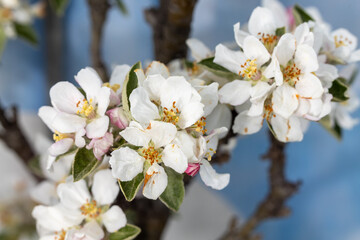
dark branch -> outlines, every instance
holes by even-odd
[[[270,190],[266,198],[262,201],[253,214],[240,228],[230,227],[228,231],[221,239],[226,240],[240,239],[243,240],[250,240],[261,239],[261,236],[252,232],[264,221],[271,218],[287,217],[290,213],[290,209],[285,205],[287,200],[299,190],[300,182],[293,183],[285,178],[285,166],[286,160],[284,151],[286,144],[278,141],[271,133],[269,133],[271,142],[270,148],[267,154],[262,157],[270,160],[269,176],[270,186]]]
[[[106,18],[108,10],[110,6],[107,0],[88,0],[88,4],[90,9],[91,23],[91,54],[92,64],[94,68],[99,74],[101,78],[104,82],[108,80],[108,76],[106,68],[101,55],[101,48],[103,28]]]
[[[160,5],[158,9],[153,8],[145,11],[145,15],[147,22],[153,27],[153,35],[155,59],[160,61],[166,64],[174,59],[186,57],[187,51],[186,41],[189,37],[193,13],[197,0],[160,0]]]
[[[35,156],[34,152],[31,146],[27,140],[20,127],[18,123],[18,112],[15,106],[12,107],[10,112],[6,111],[0,103],[0,123],[3,129],[0,133],[0,138],[6,145],[8,147],[13,150],[24,163],[25,163],[27,167],[29,163]],[[39,181],[41,179],[35,174],[32,175]]]

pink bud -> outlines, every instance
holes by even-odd
[[[291,29],[293,26],[295,26],[295,19],[293,13],[293,9],[294,8],[290,7],[288,8],[287,9],[288,23]]]
[[[100,161],[104,155],[108,152],[110,148],[113,144],[113,134],[112,134],[108,132],[101,138],[96,138],[92,139],[90,143],[88,144],[86,148],[89,149],[93,149],[94,156]]]
[[[188,173],[188,175],[193,177],[194,176],[199,172],[200,168],[200,163],[190,163],[189,162],[188,167],[185,172],[187,175]]]
[[[129,121],[125,115],[124,111],[123,109],[118,107],[107,111],[106,113],[110,118],[111,123],[116,126],[120,129],[124,129],[129,125]]]

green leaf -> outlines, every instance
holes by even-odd
[[[131,240],[133,239],[140,234],[141,230],[140,228],[136,226],[131,224],[127,224],[127,225],[116,232],[110,234],[109,239],[110,240]]]
[[[69,2],[69,0],[48,0],[50,1],[50,5],[52,8],[56,13],[56,14],[60,16],[63,15],[64,12]]]
[[[28,25],[20,24],[19,23],[15,23],[14,26],[15,26],[15,30],[18,36],[23,39],[27,41],[31,44],[33,45],[37,45],[38,44],[38,40],[37,35],[35,31],[32,26]]]
[[[286,28],[284,27],[280,27],[282,28],[277,28],[275,33],[277,37],[278,36],[281,37],[282,35],[286,33]]]
[[[78,181],[86,177],[87,176],[96,169],[96,167],[102,162],[98,160],[97,160],[93,153],[92,149],[89,150],[84,147],[84,148],[79,149],[76,154],[75,157],[72,167],[72,173],[74,180],[74,182]]]
[[[4,48],[6,44],[7,38],[4,31],[3,27],[0,27],[0,56],[2,55]]]
[[[168,208],[174,211],[178,211],[183,201],[185,193],[185,189],[183,179],[183,175],[178,173],[172,169],[168,167],[164,167],[168,177],[168,184],[164,192],[161,194],[160,199]]]
[[[136,62],[138,63],[134,64],[127,75],[125,80],[124,83],[122,91],[122,100],[123,106],[125,113],[129,119],[131,119],[130,106],[129,97],[133,90],[138,87],[138,81],[137,76],[134,70],[141,69],[141,62]]]
[[[214,57],[210,57],[212,58],[208,58],[204,59],[197,63],[199,65],[203,67],[207,70],[219,76],[232,80],[239,78],[239,76],[238,75],[219,65],[213,62],[214,61]]]
[[[122,14],[127,15],[128,13],[128,11],[125,4],[124,4],[123,0],[116,0],[116,4],[119,9],[120,10]]]
[[[329,88],[329,93],[331,93],[333,97],[332,101],[337,102],[341,102],[346,101],[350,98],[349,97],[347,93],[348,87],[346,83],[346,79],[339,77],[333,81],[333,83],[330,89]]]
[[[320,120],[319,123],[330,133],[338,140],[340,141],[342,138],[342,130],[341,128],[336,121],[336,119],[334,125],[331,124],[330,117],[328,116],[326,116]]]
[[[143,173],[139,173],[135,178],[130,181],[122,181],[118,180],[119,185],[121,190],[127,201],[132,201],[135,197],[144,179],[144,177]]]
[[[311,21],[315,21],[314,20],[303,8],[296,4],[293,8],[293,17],[294,15],[295,22],[297,26],[305,22]]]

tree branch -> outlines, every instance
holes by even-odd
[[[154,51],[155,59],[160,61],[166,64],[170,62],[171,60],[179,58],[185,58],[187,54],[187,50],[186,41],[189,37],[193,13],[197,0],[160,0],[160,5],[158,9],[152,8],[145,11],[145,16],[148,23],[152,26],[153,30]]]
[[[103,28],[106,18],[107,13],[110,6],[107,0],[88,0],[88,4],[90,9],[91,23],[91,54],[92,64],[94,68],[99,74],[101,78],[104,82],[108,80],[108,76],[106,68],[101,55],[101,47]]]
[[[300,185],[300,182],[293,183],[285,178],[285,166],[286,160],[284,151],[286,144],[278,141],[269,131],[271,143],[270,149],[267,154],[262,157],[265,159],[269,159],[270,163],[269,174],[270,190],[266,197],[259,205],[251,217],[239,228],[230,227],[228,231],[221,239],[224,240],[233,240],[237,239],[246,240],[254,240],[261,239],[261,236],[252,232],[264,221],[271,218],[287,217],[290,213],[290,209],[285,206],[286,201],[297,192]]]

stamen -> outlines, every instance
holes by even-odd
[[[155,146],[150,146],[147,148],[140,149],[140,153],[145,159],[151,163],[151,165],[156,162],[161,162],[161,158],[162,156],[158,150],[153,147]]]
[[[108,82],[107,82],[102,85],[111,89],[115,92],[117,92],[118,88],[119,90],[121,86],[119,85],[121,84],[116,84],[110,85],[110,83]]]
[[[97,218],[101,213],[101,208],[97,207],[97,202],[94,200],[93,199],[90,203],[87,199],[87,203],[86,203],[80,207],[81,213],[86,216],[90,218]]]
[[[171,109],[169,109],[165,107],[163,108],[162,121],[174,124],[175,126],[179,120],[180,111],[179,110],[176,106],[176,101],[174,101]]]
[[[241,68],[243,68],[243,70],[239,71],[239,75],[243,77],[244,78],[252,79],[253,77],[257,72],[257,68],[256,59],[250,60],[251,59],[247,59],[243,65],[241,65]]]
[[[206,125],[206,120],[205,122],[206,118],[205,117],[201,117],[200,120],[199,120],[194,124],[195,128],[195,131],[199,132],[203,132],[201,133],[204,134],[208,131],[205,129]]]
[[[68,138],[69,137],[68,134],[64,134],[60,133],[57,131],[55,131],[53,135],[53,139],[56,143],[57,142],[65,138]]]
[[[334,41],[336,48],[342,47],[343,46],[347,46],[351,44],[352,44],[352,40],[351,42],[347,37],[343,37],[342,35],[339,36],[335,35],[334,37]]]
[[[55,232],[55,236],[56,235],[54,239],[57,240],[65,240],[66,232],[65,230],[61,230],[60,232]]]
[[[81,109],[77,111],[77,114],[81,115],[85,117],[92,117],[90,116],[94,115],[94,107],[92,105],[93,99],[90,99],[89,102],[85,99],[84,98],[82,102],[79,101],[76,105],[77,108],[81,107]],[[82,103],[82,107],[81,105]]]
[[[299,77],[301,74],[301,70],[294,64],[296,63],[291,64],[291,63],[287,65],[283,71],[283,77],[284,81],[289,83],[292,86],[297,85],[295,84],[299,81]]]

